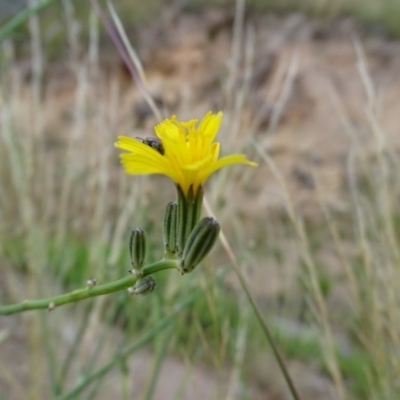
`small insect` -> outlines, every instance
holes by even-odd
[[[145,138],[145,139],[137,137],[137,139],[143,141],[141,142],[155,150],[162,155],[166,154],[165,153],[165,151],[160,139],[156,138]]]
[[[87,280],[86,283],[87,288],[92,288],[96,286],[97,284],[97,279],[93,278],[91,278]]]

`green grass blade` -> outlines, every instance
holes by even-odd
[[[105,376],[115,365],[117,365],[121,358],[125,358],[143,346],[171,323],[173,322],[175,317],[179,314],[181,310],[187,307],[195,301],[203,293],[202,290],[198,289],[185,301],[177,305],[172,313],[160,320],[154,327],[135,342],[124,351],[118,354],[111,360],[101,368],[91,375],[85,378],[69,392],[64,395],[59,397],[57,400],[65,400],[76,399],[76,396],[80,394],[90,383]]]
[[[15,30],[21,25],[31,16],[39,12],[43,9],[49,6],[59,0],[43,0],[38,3],[26,8],[13,17],[6,23],[0,28],[0,42],[6,38]]]

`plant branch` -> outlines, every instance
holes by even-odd
[[[69,293],[53,297],[36,300],[25,300],[20,303],[2,306],[0,306],[0,315],[7,315],[31,310],[46,309],[50,311],[57,307],[62,305],[87,299],[92,297],[99,296],[116,292],[126,289],[134,285],[139,278],[133,275],[131,275],[124,278],[105,284],[94,287],[88,287],[75,290]],[[143,268],[143,274],[141,278],[158,272],[167,269],[173,269],[177,267],[177,264],[175,260],[162,260]]]

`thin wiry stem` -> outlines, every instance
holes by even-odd
[[[108,3],[112,14],[114,25],[109,19],[100,6],[97,0],[90,0],[93,7],[95,9],[103,23],[111,39],[132,76],[138,88],[156,117],[158,121],[162,120],[161,114],[159,111],[146,86],[137,63],[134,56],[132,58],[133,51],[130,45],[127,47],[128,40],[118,17],[111,4],[112,3]]]
[[[326,345],[322,348],[326,353],[328,367],[338,391],[338,399],[342,400],[345,399],[345,394],[342,375],[335,355],[336,350],[333,340],[333,336],[329,319],[329,314],[318,279],[317,270],[314,259],[311,257],[309,239],[306,233],[303,222],[297,215],[286,185],[282,176],[276,165],[269,155],[254,143],[255,149],[270,168],[282,191],[285,201],[286,210],[298,236],[303,253],[303,260],[310,277],[312,290],[319,313],[316,315],[323,329]]]
[[[235,256],[222,230],[221,229],[220,238],[221,242],[231,262],[236,275],[243,289],[257,319],[272,349],[275,358],[277,362],[294,400],[301,400],[301,399],[295,387],[292,379],[277,346],[267,323],[263,317],[259,308],[253,297],[242,272],[240,269]],[[210,215],[213,215],[211,208],[206,199],[204,199],[204,204],[207,211]]]

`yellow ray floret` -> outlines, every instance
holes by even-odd
[[[223,167],[233,164],[246,164],[252,166],[258,165],[248,160],[244,154],[233,154],[219,159],[220,143],[214,141],[220,126],[223,114],[219,111],[216,115],[208,112],[199,124],[197,120],[192,120],[180,123],[174,115],[171,119],[167,119],[155,126],[155,132],[161,143],[163,151],[159,151],[145,142],[120,135],[114,146],[127,151],[120,157],[127,174],[162,174],[167,176],[182,188],[186,195],[191,185],[195,191],[208,179],[211,174]]]

